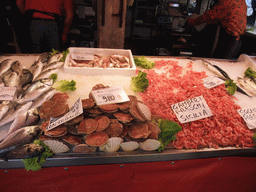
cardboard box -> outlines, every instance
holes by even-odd
[[[136,74],[136,67],[133,58],[131,50],[121,49],[113,49],[93,48],[86,48],[70,47],[69,50],[70,52],[67,56],[64,65],[64,72],[69,73],[81,75],[91,75],[89,76],[98,75],[118,75],[131,76],[135,76]],[[90,67],[72,67],[70,61],[72,54],[80,54],[81,56],[88,57],[88,58],[95,54],[101,56],[110,56],[114,54],[125,56],[127,56],[129,59],[130,68],[110,68]]]

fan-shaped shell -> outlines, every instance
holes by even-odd
[[[157,140],[153,139],[148,139],[142,143],[140,143],[140,148],[146,151],[152,151],[156,150],[161,146],[161,142]]]
[[[43,141],[44,144],[48,146],[51,151],[55,154],[68,152],[70,150],[68,146],[63,143],[59,141],[53,140],[47,140]]]
[[[123,139],[119,137],[113,137],[109,138],[106,144],[99,147],[100,150],[102,151],[111,152],[115,152],[119,150],[120,146],[120,145],[123,141]]]
[[[139,148],[139,146],[140,146],[138,142],[134,141],[130,141],[128,142],[124,142],[120,144],[121,149],[126,152],[131,151],[133,151]]]

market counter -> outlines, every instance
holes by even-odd
[[[153,191],[165,192],[174,191],[182,192],[187,191],[210,191],[214,192],[219,191],[232,192],[255,191],[256,185],[256,157],[242,157],[234,156],[232,157],[210,158],[183,160],[178,160],[157,162],[139,163],[134,163],[99,165],[69,166],[45,168],[35,172],[27,171],[24,169],[2,169],[0,173],[1,181],[0,179],[1,190],[6,192],[27,191],[78,191],[146,191],[150,192]]]
[[[111,153],[103,152],[96,152],[92,154],[79,154],[69,153],[59,154],[47,159],[40,170],[34,172],[25,170],[24,165],[21,159],[0,160],[0,191],[108,191],[194,191],[254,191],[256,188],[256,148],[238,147],[220,147],[217,149],[211,148],[201,149],[183,149],[179,150],[172,148],[167,148],[162,152],[153,151],[149,152],[141,150],[130,152],[126,152],[120,151]],[[107,85],[118,85],[123,86],[127,94],[133,94],[129,87],[129,81],[130,77],[123,77],[117,76],[113,81],[108,77],[85,77],[81,78],[75,74],[65,74],[61,69],[60,74],[61,79],[70,79],[75,78],[78,87],[86,85],[86,89],[79,90],[74,94],[70,96],[72,104],[79,96],[86,98],[93,85],[102,82]],[[36,56],[31,56],[19,55],[18,60],[32,64]],[[249,103],[243,101],[244,96],[237,95],[239,104],[246,106],[250,106],[255,99],[248,98]],[[237,70],[231,70],[231,78],[238,73],[242,73],[246,66],[236,65]],[[200,63],[196,62],[197,58],[194,66],[199,70],[203,70]],[[184,58],[184,63],[192,62],[190,58]],[[232,69],[233,65],[228,64],[226,69]],[[154,59],[163,59],[160,57],[154,58],[150,57]],[[180,62],[183,58],[177,58]]]

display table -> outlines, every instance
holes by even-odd
[[[13,192],[18,191],[162,191],[213,191],[255,191],[256,187],[256,148],[225,147],[201,149],[186,149],[178,150],[170,147],[161,152],[153,151],[149,152],[140,150],[131,152],[126,152],[120,151],[111,153],[105,152],[96,152],[92,154],[79,154],[69,153],[59,154],[47,159],[41,170],[35,171],[26,171],[21,159],[0,160],[0,191],[9,191]],[[115,85],[123,86],[127,94],[132,94],[129,85],[130,77],[122,77],[118,76],[112,77],[99,76],[93,77],[81,77],[75,74],[65,74],[62,69],[59,74],[60,79],[76,79],[78,87],[86,85],[86,89],[79,89],[70,95],[70,103],[72,104],[78,97],[87,98],[92,86],[98,83],[103,83],[110,86]],[[32,64],[36,56],[26,56],[16,56],[22,62]],[[238,94],[239,104],[249,104],[243,101],[242,96]],[[194,66],[201,70],[199,62]],[[226,70],[233,66],[228,64]],[[237,70],[231,76],[237,75]],[[241,65],[235,65],[240,69]],[[158,57],[152,59],[162,59]],[[181,60],[186,58],[177,58]]]

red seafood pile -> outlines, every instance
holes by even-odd
[[[234,102],[235,97],[228,95],[223,85],[210,89],[204,88],[202,79],[208,76],[203,72],[195,72],[192,68],[192,62],[189,62],[184,68],[178,64],[178,61],[166,60],[159,61],[156,61],[155,69],[145,70],[150,85],[145,92],[141,94],[143,102],[150,108],[152,115],[157,115],[164,119],[167,119],[178,123],[182,126],[182,130],[176,136],[176,140],[171,143],[172,146],[178,149],[189,149],[208,148],[206,147],[214,148],[230,146],[241,147],[252,147],[255,145],[252,139],[253,134],[247,127],[244,121],[237,111],[240,107]],[[170,105],[202,95],[206,101],[212,112],[213,116],[192,122],[180,124],[175,114],[171,109]]]

